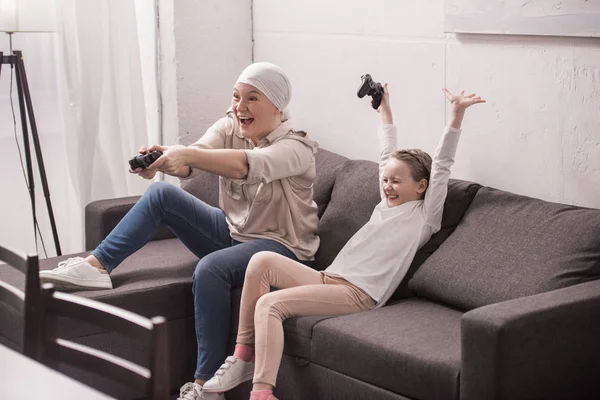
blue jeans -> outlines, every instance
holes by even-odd
[[[123,260],[146,244],[154,235],[163,221],[188,249],[200,258],[193,276],[193,290],[195,306],[195,325],[198,349],[196,379],[206,380],[212,377],[227,356],[227,344],[230,330],[231,310],[231,289],[242,287],[248,262],[255,253],[262,251],[272,251],[296,260],[294,253],[280,243],[271,240],[261,239],[239,242],[231,238],[224,212],[220,209],[210,206],[183,190],[167,183],[153,183],[146,192],[106,238],[92,253],[109,272],[113,271]]]

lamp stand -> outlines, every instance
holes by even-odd
[[[37,243],[35,194],[32,159],[31,158],[27,120],[28,116],[34,148],[39,169],[42,186],[51,225],[57,256],[62,255],[58,236],[50,197],[49,190],[35,118],[23,58],[21,51],[15,50],[12,55],[5,56],[0,51],[0,73],[3,64],[7,64],[14,68],[16,77],[23,139],[27,173],[28,187],[31,203],[34,226],[34,237]]]

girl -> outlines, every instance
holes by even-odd
[[[241,300],[240,323],[235,351],[204,386],[204,392],[224,392],[253,377],[251,400],[276,400],[272,393],[280,364],[284,345],[283,320],[296,316],[323,315],[340,315],[363,311],[383,306],[393,293],[405,275],[418,249],[430,239],[440,228],[450,173],[461,132],[460,127],[466,108],[485,101],[474,94],[453,95],[446,89],[442,89],[452,107],[451,119],[443,133],[432,163],[431,156],[420,150],[396,150],[396,129],[393,123],[386,83],[384,96],[379,110],[381,118],[379,136],[381,151],[380,163],[381,203],[376,206],[368,223],[351,238],[328,268],[320,272],[274,253],[262,252],[253,256],[247,270]],[[271,293],[270,287],[282,289]]]

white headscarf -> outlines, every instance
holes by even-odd
[[[289,80],[281,68],[274,64],[267,62],[259,62],[250,65],[244,69],[238,78],[236,83],[242,83],[252,85],[262,92],[282,114],[282,121],[290,120],[290,114],[287,106],[291,99],[291,86]]]

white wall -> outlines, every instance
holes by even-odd
[[[299,127],[306,130],[326,148],[353,158],[377,159],[376,129],[379,117],[370,107],[366,99],[359,100],[356,95],[362,73],[369,73],[377,80],[389,83],[395,120],[400,132],[399,145],[403,147],[418,147],[432,153],[446,120],[447,106],[439,89],[445,86],[454,91],[462,89],[479,93],[489,102],[468,111],[453,177],[477,181],[486,185],[548,200],[600,208],[600,39],[517,36],[454,35],[443,33],[443,0],[400,1],[394,0],[337,0],[254,0],[254,61],[270,61],[280,65],[290,76],[294,89],[291,108]]]
[[[236,79],[242,70],[252,62],[252,25],[250,0],[177,0],[174,4],[177,92],[177,103],[179,123],[179,142],[184,145],[194,142],[217,120],[223,116],[230,104],[231,91]],[[165,137],[169,139],[169,133],[165,132]]]

